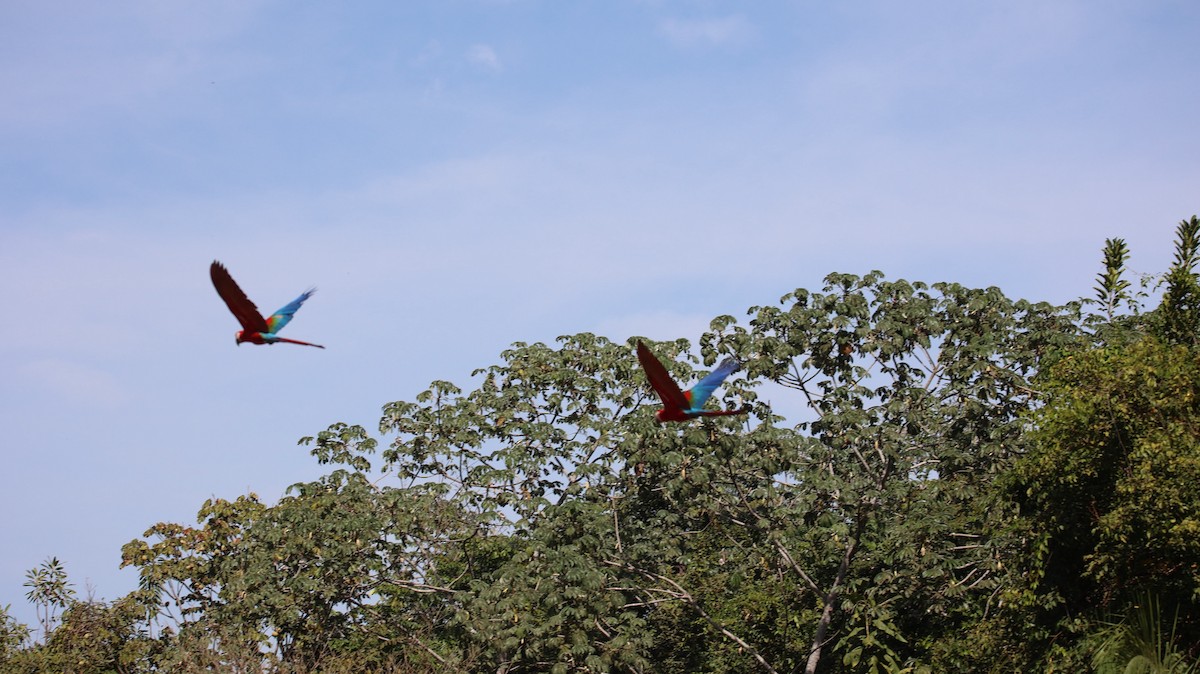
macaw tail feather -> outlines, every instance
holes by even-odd
[[[286,338],[276,336],[273,341],[280,342],[309,346],[324,349],[326,348],[324,346],[312,343]]]
[[[749,414],[749,406],[743,406],[742,408],[730,410],[719,410],[709,411],[707,410],[699,413],[699,416],[711,417],[720,416],[728,416]]]

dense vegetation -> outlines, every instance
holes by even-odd
[[[725,404],[750,404],[752,415],[658,426],[649,408],[657,405],[633,354],[634,337],[618,343],[589,333],[562,337],[556,346],[515,343],[498,364],[475,373],[470,391],[438,380],[413,400],[386,404],[378,433],[339,423],[302,442],[329,472],[270,505],[250,495],[203,503],[195,526],[160,522],[123,548],[124,564],[140,570],[141,589],[111,603],[78,599],[57,558],[29,571],[28,589],[42,623],[33,630],[0,613],[0,672],[802,672],[1196,672],[1200,653],[1200,293],[1195,267],[1200,247],[1200,220],[1179,223],[1174,264],[1154,285],[1137,288],[1124,278],[1125,243],[1109,240],[1094,298],[1066,306],[1010,300],[998,290],[886,280],[879,274],[830,276],[822,293],[797,290],[775,305],[752,307],[746,325],[722,315],[700,339],[698,359],[685,339],[654,346],[683,382],[727,354],[744,360],[747,371],[721,388]],[[803,420],[785,422],[770,405],[787,397],[807,407]]]

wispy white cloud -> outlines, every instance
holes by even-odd
[[[440,41],[435,39],[429,39],[417,54],[409,59],[409,65],[416,67],[424,67],[434,62],[442,57],[444,49]]]
[[[749,40],[754,34],[753,25],[742,15],[736,14],[724,17],[697,19],[689,19],[667,18],[660,23],[660,31],[675,45],[684,47],[740,44]]]
[[[486,44],[475,44],[470,47],[466,53],[466,57],[469,62],[488,71],[495,72],[499,72],[503,70],[503,65],[494,48]]]

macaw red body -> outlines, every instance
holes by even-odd
[[[235,334],[236,343],[271,344],[282,342],[309,346],[325,349],[321,345],[280,337],[276,333],[289,323],[295,313],[306,300],[315,292],[315,288],[306,291],[297,298],[267,318],[263,318],[256,306],[244,293],[221,263],[214,261],[210,267],[210,275],[215,288],[230,310],[244,328]]]
[[[639,340],[637,346],[637,356],[652,386],[663,402],[664,408],[656,412],[656,418],[659,422],[686,421],[697,417],[724,416],[744,414],[749,410],[744,408],[736,410],[704,410],[703,406],[716,388],[731,374],[741,369],[741,364],[731,357],[721,362],[715,370],[704,378],[688,391],[682,391],[655,355]]]

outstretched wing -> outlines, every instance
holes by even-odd
[[[638,358],[652,386],[663,401],[664,408],[667,412],[682,410],[688,407],[688,399],[678,385],[671,377],[663,365],[643,343],[639,340],[637,344],[637,352]]]
[[[210,275],[214,286],[220,296],[245,330],[249,332],[270,332],[267,323],[259,312],[256,306],[245,294],[236,283],[223,265],[217,261],[213,261],[210,267]]]
[[[276,312],[266,320],[269,332],[276,333],[288,324],[292,319],[295,313],[308,298],[315,292],[315,287],[303,293],[297,298]]]
[[[690,404],[690,409],[698,409],[702,408],[715,389],[731,374],[741,369],[741,363],[732,358],[727,358],[712,372],[704,378],[685,394]]]

